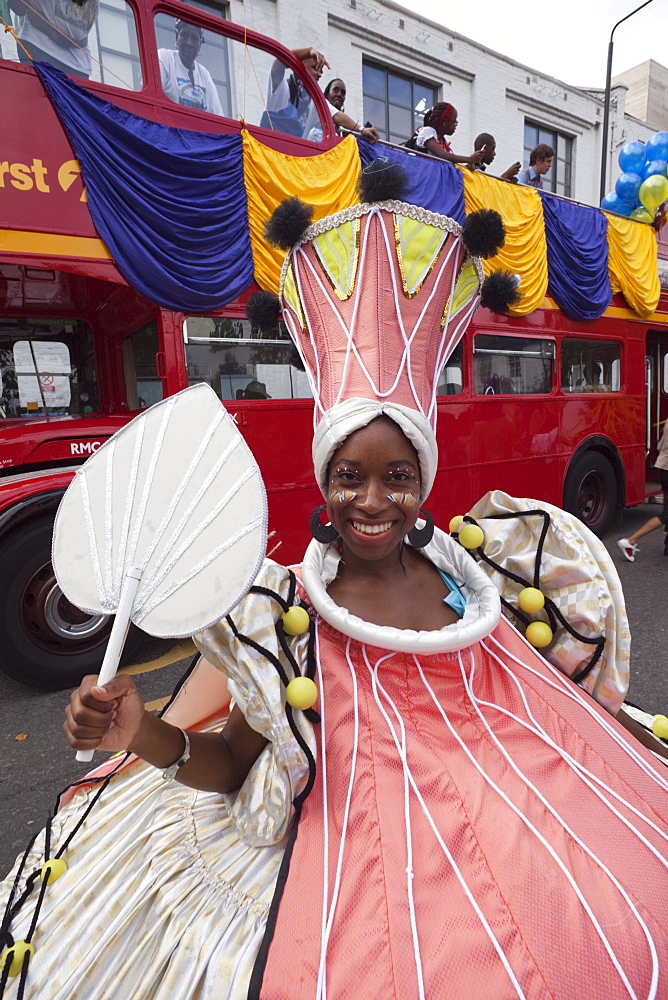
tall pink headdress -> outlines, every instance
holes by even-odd
[[[289,251],[282,267],[280,286],[280,310],[307,372],[314,397],[313,461],[317,480],[322,489],[329,460],[346,437],[382,413],[393,418],[416,448],[421,464],[423,498],[430,492],[437,466],[436,429],[436,391],[441,371],[464,333],[483,293],[484,304],[503,312],[518,297],[512,277],[493,275],[485,281],[480,257],[497,253],[505,235],[497,212],[473,213],[463,227],[453,220],[399,200],[407,182],[402,168],[377,160],[362,175],[360,186],[363,202],[310,225],[311,210],[295,198],[280,205],[266,229],[269,240]],[[274,323],[278,317],[263,292],[249,300],[248,317],[262,325],[266,306]]]

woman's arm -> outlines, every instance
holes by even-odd
[[[130,751],[160,769],[167,769],[180,758],[185,748],[181,730],[147,712],[135,684],[129,676],[119,675],[102,687],[97,686],[97,676],[86,677],[66,708],[66,721],[63,727],[69,743],[75,749],[101,749],[109,751]],[[249,726],[240,710],[235,706],[223,731],[219,733],[190,733],[190,758],[177,772],[177,780],[191,787],[206,791],[229,792],[240,787],[267,742]]]
[[[479,150],[468,156],[461,156],[447,151],[440,145],[436,139],[431,138],[426,140],[423,148],[432,155],[443,159],[453,163],[464,164],[471,166],[481,161],[483,157],[483,150]]]
[[[338,111],[332,115],[335,125],[352,132],[356,132],[371,142],[376,142],[380,137],[378,131],[372,126],[361,128],[358,122],[354,121],[351,117],[344,112]]]

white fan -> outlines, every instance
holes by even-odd
[[[153,406],[111,437],[77,472],[57,511],[53,543],[53,564],[59,585],[71,603],[89,612],[116,615],[98,680],[102,685],[115,675],[130,621],[157,637],[181,637],[193,634],[221,619],[249,590],[265,557],[267,536],[267,501],[259,467],[228,413],[208,384],[197,384]],[[92,760],[93,751],[78,751],[78,760]]]

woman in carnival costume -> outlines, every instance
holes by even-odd
[[[188,679],[165,722],[147,714],[130,677],[118,677],[101,690],[90,677],[73,697],[65,727],[72,747],[132,751],[143,758],[114,779],[89,817],[95,785],[76,790],[6,884],[10,905],[1,929],[15,968],[0,980],[7,997],[96,998],[317,1000],[447,998],[570,1000],[574,997],[657,998],[668,995],[667,873],[668,783],[658,763],[611,718],[623,700],[628,644],[616,577],[601,545],[573,519],[553,508],[492,493],[468,518],[479,560],[434,525],[423,507],[438,469],[435,429],[437,378],[478,305],[483,274],[478,255],[493,254],[503,236],[493,214],[471,216],[465,226],[401,202],[382,167],[365,178],[364,203],[314,224],[300,202],[281,207],[269,235],[289,251],[282,273],[280,307],[311,379],[315,403],[314,468],[325,502],[310,519],[314,538],[298,568],[266,561],[251,591],[225,619],[195,638],[207,658],[226,675],[234,706],[222,733],[193,731],[216,707],[206,673]],[[556,630],[549,664],[503,616],[496,576],[516,588],[533,581],[547,594],[548,619]],[[505,308],[515,285],[492,276],[483,287],[483,304]],[[52,885],[40,880],[40,864],[57,852],[69,865]],[[26,874],[40,886],[39,920],[23,901]],[[278,309],[260,294],[254,305],[273,323]],[[187,712],[205,684],[205,707]]]

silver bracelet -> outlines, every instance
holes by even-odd
[[[175,777],[179,768],[183,766],[190,757],[190,740],[187,732],[183,730],[179,730],[182,734],[184,739],[185,745],[183,753],[180,756],[173,764],[162,771],[162,778],[165,780],[173,780]]]

